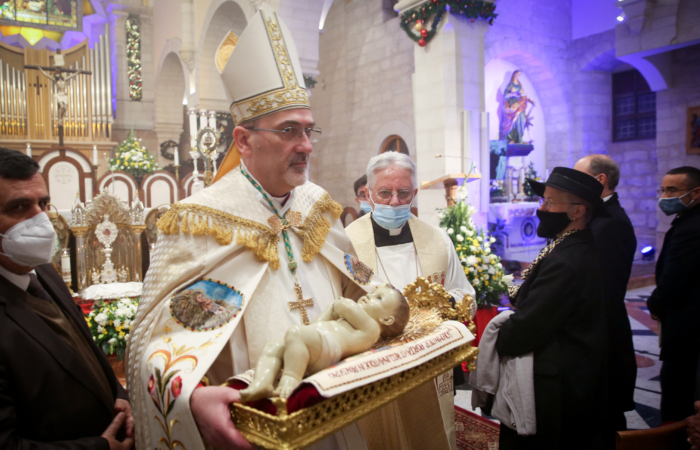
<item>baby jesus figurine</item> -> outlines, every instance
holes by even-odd
[[[360,298],[357,302],[344,298],[339,298],[325,311],[310,324],[293,326],[287,331],[283,340],[274,340],[266,343],[256,367],[254,379],[249,387],[240,391],[241,399],[246,402],[269,397],[273,395],[288,398],[304,377],[318,372],[336,363],[345,358],[368,350],[378,341],[379,337],[392,337],[402,333],[409,319],[410,311],[408,303],[401,292],[389,285],[384,285],[375,291]],[[284,360],[284,369],[278,386],[275,390],[273,385],[282,365]]]

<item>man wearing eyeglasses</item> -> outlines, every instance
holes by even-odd
[[[475,291],[468,281],[451,240],[443,230],[428,224],[413,216],[410,209],[417,193],[416,166],[409,156],[396,152],[386,152],[370,159],[366,170],[367,182],[365,194],[371,207],[371,213],[353,222],[346,229],[360,260],[374,270],[377,278],[401,290],[422,275],[430,281],[442,284],[456,302],[461,302],[466,295],[474,296]],[[447,439],[455,449],[453,385],[449,375],[438,377],[439,398]],[[415,414],[407,408],[402,407],[401,400],[388,408],[397,408],[399,414]],[[463,373],[460,366],[454,372],[456,385],[464,382]]]
[[[342,209],[322,188],[306,180],[312,144],[321,131],[314,123],[293,38],[275,12],[264,2],[239,39],[231,33],[223,41],[215,60],[233,100],[234,140],[212,186],[173,206],[159,223],[159,240],[144,282],[144,292],[132,330],[127,357],[128,381],[135,405],[137,448],[179,447],[190,449],[219,448],[248,449],[252,447],[232,423],[228,405],[239,400],[238,389],[222,386],[228,378],[254,368],[268,341],[282,338],[290,327],[308,323],[326,310],[337,297],[358,298],[372,287],[370,273],[358,262],[348,267],[347,252],[354,251],[338,219]],[[222,302],[238,313],[209,328],[194,322],[171,306],[171,299],[202,289],[213,302]],[[358,425],[353,424],[311,447],[315,449],[363,450],[367,446]]]
[[[667,215],[675,215],[671,228],[667,231],[656,268],[656,287],[647,302],[650,313],[660,321],[661,349],[660,358],[663,362],[660,376],[661,390],[661,409],[662,421],[680,421],[694,413],[693,402],[699,399],[695,390],[700,386],[697,378],[700,373],[698,366],[700,349],[700,245],[700,169],[684,165],[667,172],[658,191],[660,197],[658,201],[659,208]]]

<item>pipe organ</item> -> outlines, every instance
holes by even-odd
[[[56,53],[48,50],[22,49],[0,42],[0,139],[4,141],[57,141],[59,120],[58,102],[59,86],[37,69],[24,66],[53,67]],[[89,48],[87,40],[82,43],[61,52],[65,62],[62,68],[74,71],[88,71],[92,74],[78,73],[71,77],[71,73],[66,73],[65,92],[67,99],[67,106],[63,122],[65,141],[72,143],[110,141],[112,121],[112,101],[111,62],[109,39],[109,28],[106,24],[104,33],[95,44],[93,49]],[[46,71],[48,75],[55,75],[53,71]]]

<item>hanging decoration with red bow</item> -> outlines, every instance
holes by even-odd
[[[494,20],[498,15],[494,12],[496,7],[492,2],[480,0],[430,0],[430,1],[406,11],[401,15],[400,22],[400,26],[407,34],[412,39],[420,46],[423,47],[434,37],[438,26],[445,12],[448,11],[452,14],[470,19],[472,23],[477,19],[482,19],[487,20],[491,26]]]

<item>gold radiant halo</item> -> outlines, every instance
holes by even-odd
[[[472,318],[471,312],[474,299],[470,296],[466,296],[453,307],[450,301],[451,296],[440,283],[429,283],[424,277],[418,277],[414,282],[406,286],[403,293],[407,300],[412,311],[424,309],[431,310],[438,314],[444,321],[449,320],[453,320],[461,322],[469,322]]]
[[[444,320],[434,311],[426,309],[419,310],[411,310],[411,314],[408,322],[402,334],[389,338],[382,338],[371,348],[376,349],[387,346],[400,345],[426,336],[436,329]]]

